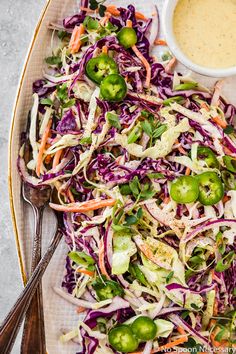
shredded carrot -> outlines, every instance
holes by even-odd
[[[145,256],[154,263],[157,264],[159,264],[158,259],[152,251],[150,247],[146,244],[144,242],[140,244],[139,243],[138,247]]]
[[[45,163],[48,164],[50,163],[52,159],[52,154],[51,156],[50,154],[46,156],[44,160]]]
[[[191,172],[191,169],[188,167],[187,166],[185,173],[186,176],[189,176]]]
[[[53,169],[56,168],[56,167],[59,163],[63,150],[64,149],[61,149],[57,151],[54,156],[53,161],[53,165],[52,167]]]
[[[67,192],[70,202],[72,203],[76,202],[75,201],[73,194],[69,188]]]
[[[163,201],[165,203],[163,204],[168,204],[170,200],[170,198],[169,197],[165,197]]]
[[[161,346],[156,350],[152,350],[151,354],[158,353],[156,352],[161,351],[172,348],[176,346],[184,343],[188,341],[188,337],[186,336],[184,337],[183,337],[168,343],[162,346]]]
[[[108,47],[106,45],[102,47],[102,52],[103,54],[107,54],[108,52]]]
[[[180,146],[177,148],[180,153],[184,155],[187,155],[187,153],[183,147],[181,146]],[[175,144],[180,144],[178,140],[178,138],[175,142]]]
[[[213,121],[222,128],[223,128],[223,129],[227,127],[227,123],[224,121],[218,116],[215,117],[211,119],[213,120]]]
[[[113,16],[120,16],[120,12],[115,5],[107,5],[106,7],[106,11],[110,13]],[[139,12],[135,12],[135,18],[141,20],[146,21],[148,20],[143,14]],[[93,13],[97,11],[95,9],[95,11],[85,7],[80,7],[81,11],[84,11],[88,13]]]
[[[138,49],[135,44],[134,46],[133,44],[132,49],[136,55],[143,64],[146,70],[146,86],[148,87],[150,86],[151,76],[151,67],[147,60],[146,59]],[[132,28],[132,22],[131,20],[127,20],[126,22],[126,26]]]
[[[119,16],[120,14],[120,12],[115,5],[107,5],[106,7],[106,11],[108,11],[111,15],[115,16]]]
[[[186,335],[183,337],[178,339],[161,346],[156,349],[153,349],[151,352],[151,354],[154,354],[159,352],[162,351],[170,349],[176,346],[184,343],[188,341],[188,337]],[[134,352],[130,354],[143,354],[143,352]],[[171,353],[175,353],[177,352],[173,352]],[[184,333],[186,334],[185,331]]]
[[[130,28],[132,28],[132,21],[128,19],[126,22],[126,26]]]
[[[213,315],[216,316],[217,316],[218,312],[218,303],[217,299],[215,299],[213,309]]]
[[[77,269],[77,272],[87,275],[91,277],[94,276],[94,272],[92,271],[90,271],[86,269]]]
[[[137,11],[135,13],[135,18],[139,20],[147,21],[148,19],[141,13]]]
[[[113,198],[103,200],[98,198],[99,199],[88,200],[90,201],[76,203],[72,203],[67,205],[63,205],[51,203],[49,204],[51,208],[58,211],[71,212],[86,212],[99,209],[108,206],[112,206],[115,204],[116,200],[112,199]]]
[[[181,335],[185,335],[186,337],[186,331],[185,333],[184,329],[179,326],[178,325],[177,330]]]
[[[165,72],[167,73],[171,73],[173,69],[177,62],[176,56],[175,58],[174,56],[169,62],[165,68]]]
[[[230,197],[226,195],[225,195],[222,200],[222,201],[224,204],[231,199],[230,198]]]
[[[146,87],[149,88],[151,80],[151,67],[147,60],[146,59],[138,49],[135,44],[134,46],[133,44],[132,49],[136,55],[140,60],[143,64],[146,70]]]
[[[225,154],[230,155],[232,155],[232,152],[228,147],[224,146],[223,149],[225,153]]]
[[[37,177],[38,175],[39,177],[42,164],[43,154],[46,146],[47,140],[49,136],[52,123],[52,120],[50,119],[46,128],[42,136],[41,142],[38,155],[37,162],[36,171]]]
[[[103,26],[105,26],[108,22],[111,16],[112,15],[108,12],[106,12],[104,17],[101,19],[99,23]]]
[[[75,26],[74,30],[73,31],[69,45],[70,50],[72,54],[77,53],[80,49],[82,43],[81,41],[81,37],[85,32],[85,28],[83,24],[80,24],[80,26]]]
[[[209,111],[210,110],[208,106],[205,102],[203,102],[200,104],[201,108],[203,108],[207,111]]]
[[[100,241],[99,250],[99,254],[98,252],[99,260],[99,266],[101,273],[107,277],[109,280],[110,278],[106,270],[104,258],[104,245],[103,240]]]
[[[166,41],[161,39],[158,39],[154,41],[155,46],[156,45],[167,46],[167,42]]]
[[[82,313],[87,309],[81,306],[79,306],[76,310],[76,311],[78,314]]]

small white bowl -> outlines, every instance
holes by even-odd
[[[173,16],[175,8],[179,0],[165,0],[163,9],[162,18],[163,27],[166,41],[171,51],[178,60],[187,67],[196,72],[206,76],[215,77],[227,77],[231,76],[236,75],[236,66],[222,69],[218,68],[217,69],[204,67],[194,63],[183,53],[179,46],[174,34],[173,29]]]

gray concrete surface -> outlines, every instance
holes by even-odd
[[[13,232],[12,227],[8,200],[7,177],[7,162],[8,136],[13,104],[21,71],[30,41],[40,13],[46,0],[0,0],[0,152],[1,160],[0,167],[1,171],[0,176],[0,322],[2,321],[16,299],[22,288],[21,278],[20,276]],[[12,352],[14,354],[20,354],[20,336],[19,336]]]

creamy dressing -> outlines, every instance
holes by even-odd
[[[214,68],[224,68],[236,66],[236,0],[179,0],[175,9],[173,19],[173,28],[176,39],[182,51],[195,63],[205,67]]]

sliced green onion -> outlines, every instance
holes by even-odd
[[[166,106],[167,106],[174,102],[180,102],[184,100],[185,99],[181,96],[174,96],[176,97],[172,97],[167,99],[162,102],[163,105]]]
[[[130,144],[136,142],[140,137],[142,133],[142,129],[140,125],[139,124],[135,126],[128,136],[128,141],[127,139],[128,144]]]
[[[178,85],[174,87],[174,91],[190,90],[198,87],[198,83],[194,82],[185,82],[187,83],[183,83]]]

